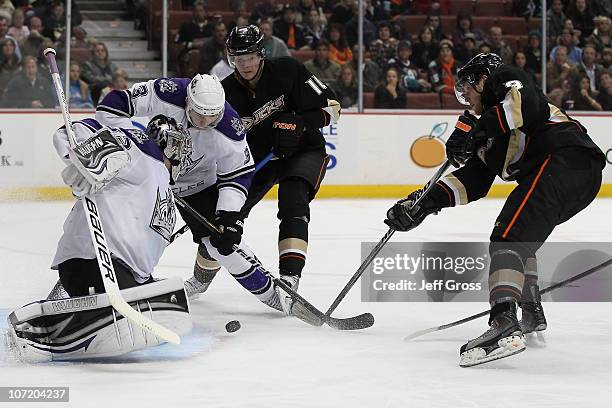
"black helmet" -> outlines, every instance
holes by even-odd
[[[264,50],[264,38],[263,34],[257,26],[253,25],[237,27],[232,29],[226,42],[228,56],[237,56],[257,52],[263,58],[265,53]]]
[[[458,101],[463,104],[469,105],[462,95],[466,84],[474,86],[478,83],[483,75],[491,76],[503,63],[502,59],[497,54],[491,53],[480,53],[471,59],[462,67],[457,72],[458,79],[455,86],[455,91]]]

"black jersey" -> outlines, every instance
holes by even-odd
[[[232,105],[241,117],[247,130],[247,141],[257,162],[272,150],[272,121],[280,112],[295,113],[301,116],[305,122],[305,130],[300,149],[324,149],[325,141],[319,129],[337,120],[340,113],[340,107],[332,90],[306,69],[302,63],[290,57],[284,57],[265,60],[256,88],[252,89],[236,72],[222,81],[227,101]]]
[[[479,124],[488,137],[488,144],[480,150],[478,156],[469,160],[465,165],[440,181],[450,199],[450,205],[465,204],[485,196],[491,187],[496,175],[507,181],[515,180],[519,182],[539,168],[549,155],[562,148],[575,147],[588,149],[593,152],[594,160],[601,160],[602,168],[605,162],[603,154],[587,134],[587,130],[577,121],[573,119],[562,110],[551,104],[542,92],[525,72],[517,68],[509,66],[502,66],[485,82],[482,94],[483,113],[479,120]]]

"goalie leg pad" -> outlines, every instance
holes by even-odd
[[[136,350],[161,344],[162,342],[152,334],[141,329],[113,309],[106,294],[93,295],[50,301],[44,300],[31,303],[11,313],[8,318],[11,337],[20,360],[31,362],[73,360],[118,356]],[[172,278],[124,290],[122,294],[128,303],[135,309],[180,335],[188,333],[192,327],[188,301],[180,278]]]

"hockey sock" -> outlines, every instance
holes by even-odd
[[[308,220],[304,217],[289,217],[281,220],[279,232],[279,240],[278,244],[279,254],[279,269],[281,274],[301,276],[301,272],[305,265],[308,242]]]
[[[199,281],[203,283],[209,282],[213,279],[216,274],[220,269],[220,264],[208,253],[204,244],[200,244],[198,247],[198,251],[196,261],[194,267],[194,277]]]
[[[521,298],[525,277],[523,259],[519,253],[513,249],[511,243],[499,242],[493,242],[491,245],[491,259],[489,281],[489,287],[490,295],[489,300],[492,307],[499,303],[508,302],[519,302]]]

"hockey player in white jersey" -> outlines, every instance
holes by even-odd
[[[77,199],[94,193],[112,257],[116,279],[125,299],[154,320],[180,335],[191,331],[188,301],[180,278],[154,281],[152,274],[169,240],[175,225],[176,215],[169,173],[177,173],[186,165],[190,147],[187,133],[174,132],[161,134],[166,142],[163,150],[141,130],[109,128],[92,119],[73,122],[77,144],[74,148],[70,147],[65,127],[58,129],[53,136],[55,149],[66,165],[61,175]],[[66,360],[113,356],[161,343],[156,337],[133,325],[130,321],[114,311],[106,295],[83,207],[78,201],[67,217],[52,265],[59,273],[60,280],[69,298],[33,302],[11,313],[9,319],[12,338],[21,357],[30,361]]]
[[[111,91],[97,107],[96,118],[101,122],[111,126],[123,126],[131,121],[132,116],[153,117],[147,130],[151,133],[166,126],[182,126],[189,131],[193,145],[191,164],[183,169],[174,181],[173,192],[183,198],[202,215],[220,226],[223,232],[220,236],[213,235],[187,212],[181,211],[181,215],[192,231],[194,242],[199,245],[194,274],[200,279],[192,278],[185,283],[188,295],[197,294],[204,292],[222,265],[246,289],[267,305],[283,312],[282,301],[270,278],[258,268],[253,266],[232,250],[233,244],[240,245],[243,250],[251,252],[241,240],[243,229],[240,211],[245,202],[254,172],[254,164],[246,139],[246,131],[240,118],[232,107],[226,102],[223,87],[215,76],[197,74],[193,79],[181,78],[162,78],[135,84],[128,91]],[[175,122],[170,123],[165,117],[173,118]],[[164,115],[160,119],[155,115]]]

